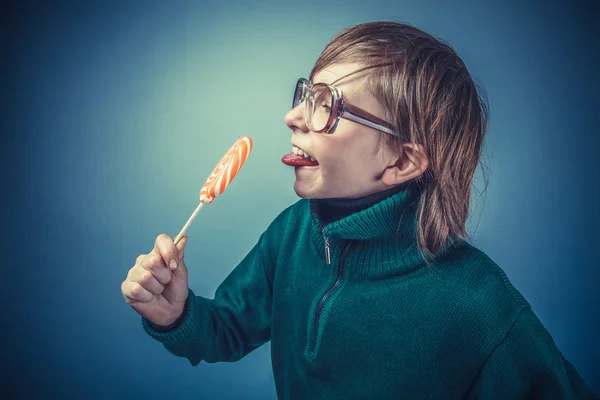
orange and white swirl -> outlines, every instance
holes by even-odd
[[[223,157],[212,172],[203,186],[200,192],[200,203],[211,203],[218,195],[222,194],[241,168],[245,162],[252,149],[252,141],[250,137],[244,136],[237,141],[228,151]]]

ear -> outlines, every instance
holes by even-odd
[[[429,161],[426,153],[422,145],[414,143],[407,143],[402,145],[402,150],[399,158],[396,158],[397,156],[392,157],[392,161],[388,167],[383,172],[381,179],[386,186],[393,186],[407,181],[417,177],[424,173],[429,166]]]

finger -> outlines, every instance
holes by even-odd
[[[188,273],[183,256],[183,252],[187,242],[187,237],[188,236],[184,235],[177,245],[178,250],[180,255],[178,268],[172,271],[173,276],[173,280],[183,281],[187,280]]]
[[[125,298],[128,303],[139,302],[146,303],[153,299],[153,295],[147,290],[142,287],[139,283],[127,280],[122,283],[122,292]]]
[[[188,236],[184,234],[181,239],[176,246],[178,254],[178,264],[183,266],[184,262],[184,255],[186,244],[187,244]]]
[[[172,238],[168,235],[163,233],[158,236],[155,242],[155,248],[161,256],[167,266],[171,269],[176,269],[178,265],[178,251],[176,247]]]
[[[143,268],[133,268],[132,271],[130,280],[139,283],[142,287],[150,292],[155,295],[163,293],[164,287],[154,276],[151,272]]]
[[[142,267],[145,270],[151,272],[154,277],[163,285],[167,284],[171,281],[172,275],[171,271],[168,269],[161,256],[153,251],[148,255],[138,261],[138,265]]]

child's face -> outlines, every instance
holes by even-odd
[[[298,196],[305,198],[356,198],[384,190],[390,188],[381,179],[383,171],[388,167],[394,165],[398,158],[387,146],[380,147],[380,135],[386,134],[372,128],[341,118],[337,127],[333,134],[311,132],[305,122],[305,105],[302,103],[285,114],[285,122],[292,131],[291,143],[315,158],[319,165],[315,166],[296,166],[294,189]],[[364,88],[365,75],[360,72],[336,82],[335,86],[341,89],[347,102],[382,118],[384,114],[381,105]],[[332,83],[341,77],[360,68],[358,64],[336,64],[314,75],[312,82]]]

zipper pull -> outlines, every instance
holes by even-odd
[[[331,260],[330,257],[330,252],[329,243],[327,237],[323,236],[324,237],[325,245],[325,255],[326,265],[330,265]]]

